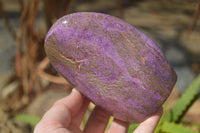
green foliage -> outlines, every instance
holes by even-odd
[[[34,126],[39,122],[41,118],[37,116],[26,114],[18,114],[16,115],[15,115],[14,119],[18,121],[24,122],[33,126]]]
[[[166,112],[165,111],[167,107],[167,105],[165,103],[163,106],[163,112],[162,117],[161,117],[159,122],[155,130],[155,133],[160,133],[162,125],[164,121],[165,116],[164,118]]]
[[[161,129],[161,132],[168,133],[199,133],[192,130],[187,127],[185,127],[180,124],[173,123],[171,122],[172,123],[166,122],[164,122]]]
[[[83,129],[85,127],[87,123],[87,119],[85,115],[82,122]]]
[[[129,128],[128,133],[133,133],[133,132],[139,125],[140,124],[136,124],[132,123],[133,124],[130,124]]]
[[[114,119],[114,118],[115,117],[111,116],[107,125],[106,130],[108,130],[111,124]]]
[[[200,124],[187,121],[182,120],[184,121],[181,122],[185,125],[187,125],[191,126],[196,127],[197,130],[200,131]]]
[[[177,102],[175,105],[166,116],[165,119],[165,121],[172,122],[180,122],[183,117],[190,107],[198,98],[198,91],[200,87],[200,74],[191,84],[189,87],[182,96]]]

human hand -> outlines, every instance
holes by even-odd
[[[110,114],[97,106],[95,108],[90,116],[88,121],[85,127],[84,131],[81,131],[79,127],[80,127],[82,121],[85,113],[88,107],[90,101],[79,92],[77,90],[73,89],[70,95],[62,99],[57,101],[52,107],[53,108],[49,109],[43,117],[41,121],[37,124],[34,130],[34,133],[104,133],[106,127],[110,116]],[[158,112],[140,124],[134,132],[135,133],[153,133],[159,121],[162,114],[162,110],[161,108]],[[128,129],[129,125],[130,124],[116,119],[114,119],[107,132],[108,133],[126,133]]]

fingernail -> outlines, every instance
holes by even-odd
[[[80,93],[79,92],[76,88],[73,88],[72,91],[73,92],[78,93],[76,92]]]

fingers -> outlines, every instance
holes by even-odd
[[[116,119],[114,119],[110,127],[111,128],[109,128],[107,133],[127,133],[129,125],[130,124]]]
[[[89,99],[85,98],[81,108],[79,111],[79,113],[77,115],[73,117],[72,124],[78,127],[80,127],[81,123],[86,112],[89,104],[90,103]]]
[[[82,105],[84,97],[77,91],[73,89],[70,95],[62,99],[57,101],[52,107],[52,108],[48,110],[48,112],[44,115],[42,119],[37,125],[35,129],[35,133],[37,133],[37,131],[42,132],[40,131],[47,132],[51,132],[62,128],[66,128],[70,123],[72,119],[72,116],[76,115],[80,109]]]
[[[140,124],[134,132],[135,133],[153,133],[156,127],[159,122],[160,119],[162,115],[163,110],[161,109],[163,108],[160,108],[157,113],[156,113],[150,117]]]
[[[77,132],[77,133],[82,131],[79,128],[80,125],[88,106],[89,102],[89,100],[83,96],[79,92],[74,89],[73,89],[71,94],[68,96],[62,99],[57,101],[49,111],[44,115],[42,119],[37,125],[33,133],[48,132],[64,131],[68,132],[72,129]],[[100,133],[104,132],[106,127],[109,120],[110,114],[102,109],[100,107],[96,106],[91,115],[85,127],[84,132],[87,133]],[[159,111],[149,118],[140,124],[136,130],[135,129],[134,133],[143,133],[141,132],[149,133],[153,133],[162,115],[162,107]],[[115,118],[107,132],[109,133],[126,133],[128,129],[129,124],[116,119]]]
[[[82,96],[82,94],[78,91],[76,89],[72,89],[72,91],[70,95],[56,102],[58,105],[59,103],[62,104],[66,109],[70,110],[72,117],[76,115],[79,111],[81,108],[84,101],[84,96]]]
[[[103,133],[107,125],[110,115],[111,114],[109,114],[105,111],[99,107],[97,106],[96,106],[91,115],[88,121],[84,130],[84,132],[89,133]]]

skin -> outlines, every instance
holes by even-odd
[[[106,127],[110,116],[110,114],[97,106],[95,108],[90,116],[85,128],[82,132],[79,127],[82,121],[87,108],[90,101],[79,92],[77,90],[73,89],[70,95],[64,98],[57,101],[46,113],[41,120],[36,126],[34,130],[34,133],[95,133],[104,133]],[[141,123],[138,127],[134,132],[135,133],[153,133],[162,115],[162,107],[159,111]],[[114,119],[114,120],[111,125],[107,132],[108,133],[126,133],[128,129],[129,125],[129,123]]]

